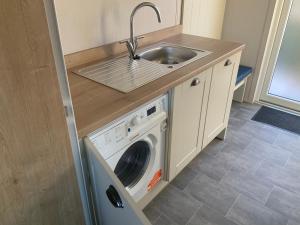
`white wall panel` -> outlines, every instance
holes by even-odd
[[[129,34],[129,19],[132,9],[138,4],[142,2],[141,0],[59,0],[55,0],[56,10],[59,26],[60,33],[64,54],[67,54],[117,41],[128,38]],[[174,26],[180,23],[180,10],[181,0],[151,0],[151,2],[155,3],[160,9],[162,17],[162,22],[160,25],[157,21],[156,14],[152,9],[148,8],[141,9],[137,14],[135,18],[135,22],[136,34],[141,34],[150,32],[168,27]]]
[[[266,44],[269,33],[275,5],[277,0],[227,0],[226,10],[224,18],[223,32],[222,37],[223,39],[245,43],[246,47],[241,58],[241,64],[253,67],[254,69],[254,75],[248,79],[245,96],[245,100],[249,102],[254,101],[254,94],[256,90],[257,84],[260,74],[260,69],[262,65],[266,48]]]
[[[241,42],[246,44],[246,48],[241,59],[241,63],[255,68],[257,59],[259,52],[262,37],[264,31],[266,18],[268,14],[268,8],[270,0],[227,0],[226,11],[224,21],[223,34],[222,38],[228,40],[236,41]]]
[[[222,29],[224,13],[225,10],[226,0],[184,0],[183,26],[183,32],[189,34],[197,35],[202,36],[219,39],[221,38]]]

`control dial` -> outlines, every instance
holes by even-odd
[[[141,123],[141,119],[140,116],[137,115],[133,117],[131,121],[131,125],[134,126],[136,126],[140,124]]]

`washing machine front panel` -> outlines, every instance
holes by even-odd
[[[144,197],[148,192],[152,190],[164,175],[164,156],[165,152],[166,126],[166,121],[168,113],[168,96],[164,95],[148,103],[134,111],[115,121],[106,127],[87,135],[96,148],[119,178],[132,197],[137,201]]]
[[[166,135],[165,131],[162,131],[162,124],[159,124],[154,127],[151,130],[135,140],[133,145],[140,142],[147,143],[150,151],[149,160],[145,169],[142,173],[143,175],[137,180],[130,185],[126,187],[127,190],[136,201],[138,201],[154,188],[157,183],[163,178],[165,170],[164,163],[165,157],[164,153],[165,145],[165,135]],[[111,168],[115,171],[118,163],[122,157],[131,146],[126,146],[125,148],[115,154],[111,158],[107,159],[107,162]],[[135,172],[138,174],[140,171]]]

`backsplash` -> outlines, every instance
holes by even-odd
[[[129,37],[129,20],[132,9],[138,4],[144,1],[138,0],[88,0],[84,1],[80,0],[65,0],[63,1],[55,0],[55,5],[59,27],[61,40],[64,54],[68,54],[95,47],[114,42],[125,39]],[[141,9],[136,15],[134,23],[135,23],[135,34],[142,34],[177,25],[180,23],[180,18],[181,0],[153,0],[152,2],[158,6],[161,12],[162,18],[162,23],[158,23],[155,13],[149,8]]]

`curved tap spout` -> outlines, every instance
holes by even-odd
[[[149,2],[143,2],[135,7],[132,12],[130,18],[130,39],[126,43],[129,53],[130,58],[132,59],[136,59],[138,58],[136,55],[136,50],[138,47],[138,38],[136,37],[134,37],[134,33],[133,26],[134,17],[137,11],[141,8],[146,7],[150,7],[156,12],[157,18],[159,23],[161,23],[161,17],[159,9],[153,3]]]
[[[159,9],[152,3],[150,2],[144,2],[140,4],[135,7],[132,12],[130,18],[130,40],[133,44],[134,40],[133,41],[134,37],[133,24],[134,17],[137,11],[142,8],[145,7],[151,7],[156,13],[158,20],[159,23],[161,23],[161,18]]]

